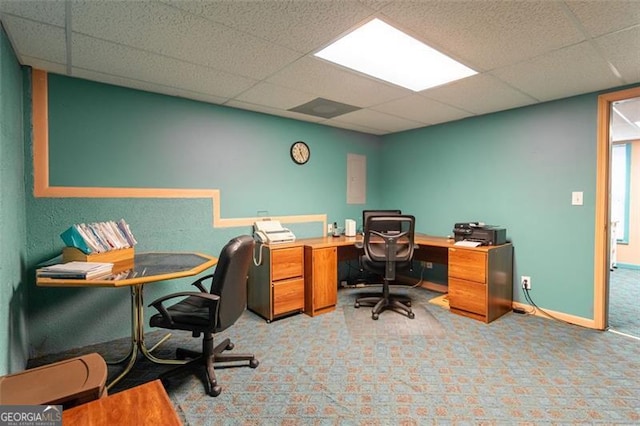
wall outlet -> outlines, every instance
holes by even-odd
[[[529,290],[531,290],[531,277],[527,276],[521,276],[521,283],[522,289]]]
[[[433,263],[431,262],[426,262],[425,265],[427,269],[433,269]]]
[[[327,232],[328,234],[332,234],[334,230],[333,227],[333,223],[332,225],[331,223],[327,225]]]

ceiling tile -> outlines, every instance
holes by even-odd
[[[195,16],[179,9],[161,4],[146,2],[130,2],[124,9],[119,2],[82,1],[73,3],[73,25],[74,31],[95,37],[193,63],[255,79],[262,79],[272,74],[298,58],[301,54],[266,41]]]
[[[387,130],[377,129],[371,127],[358,125],[358,124],[342,122],[334,118],[321,122],[320,124],[328,125],[329,126],[334,127],[366,133],[370,134],[379,135],[383,135],[391,133]]]
[[[285,87],[265,82],[261,82],[252,87],[235,98],[236,100],[269,107],[285,110],[309,101],[315,97],[313,94],[299,91]]]
[[[394,2],[382,9],[383,13],[401,24],[401,28],[406,30],[433,47],[451,56],[478,71],[489,70],[539,55],[551,49],[557,49],[584,40],[584,36],[574,27],[559,3],[550,1],[508,1],[500,0],[478,1],[456,1],[440,0],[438,1]]]
[[[72,68],[72,75],[76,77],[118,86],[126,87],[144,91],[191,99],[204,102],[216,104],[221,104],[229,98],[216,97],[212,95],[208,95],[198,92],[181,89],[160,84],[155,84],[137,80],[133,80],[103,73],[79,68]]]
[[[416,94],[410,96],[372,107],[370,109],[399,117],[405,117],[416,122],[422,123],[423,127],[426,124],[434,124],[461,119],[472,115],[471,113],[453,107],[434,100],[428,99],[420,95]]]
[[[387,84],[342,68],[316,58],[307,57],[300,60],[278,73],[267,79],[269,82],[294,89],[303,92],[311,92],[316,96],[360,107],[367,107],[411,94],[409,90]]]
[[[591,36],[598,36],[630,27],[636,25],[640,22],[640,5],[638,0],[625,0],[605,1],[583,0],[578,1],[572,0],[564,0],[569,8],[580,21],[583,27],[588,31]]]
[[[356,1],[333,0],[311,1],[222,1],[200,2],[174,0],[167,3],[213,21],[297,51],[301,53],[308,53],[332,41],[338,36],[354,27],[354,24],[364,20],[372,15],[374,11],[363,4]]]
[[[389,132],[387,133],[406,130],[415,128],[424,127],[424,123],[409,120],[395,116],[372,110],[363,109],[342,115],[333,119],[327,120],[327,122],[337,121],[338,122],[356,124],[365,127],[372,127],[372,123],[375,123],[375,128]]]
[[[425,97],[477,114],[482,114],[514,108],[535,103],[537,100],[513,88],[488,74],[477,74],[477,75],[460,80],[419,93]]]
[[[0,9],[3,15],[5,14],[23,17],[28,19],[61,27],[65,25],[65,0],[2,0],[0,3]]]
[[[325,120],[320,117],[316,117],[284,110],[276,108],[272,108],[267,106],[234,100],[233,99],[225,103],[225,106],[229,106],[231,107],[274,115],[299,120],[311,122],[319,122]]]
[[[72,53],[74,66],[117,76],[201,93],[226,98],[232,97],[252,86],[256,82],[246,78],[225,73],[198,65],[178,61],[174,59],[121,45],[102,41],[97,39],[76,34],[73,38]]]
[[[595,40],[605,56],[621,74],[626,83],[640,82],[640,25],[627,30],[621,31],[601,37]],[[640,1],[637,6],[640,10]]]
[[[11,35],[11,40],[16,46],[18,59],[23,56],[34,58],[48,62],[60,64],[66,64],[66,51],[65,32],[63,28],[55,26],[38,23],[34,21],[24,19],[11,16],[3,16],[2,23]]]
[[[557,50],[529,61],[520,63],[493,71],[492,74],[516,88],[539,100],[546,101],[616,86],[623,83],[612,73],[605,61],[590,43],[586,42],[563,49]],[[558,70],[566,70],[559,74]]]

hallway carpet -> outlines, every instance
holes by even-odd
[[[614,270],[610,274],[609,311],[609,324],[610,328],[616,331],[640,338],[640,269],[629,269],[620,267]]]

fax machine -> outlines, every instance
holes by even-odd
[[[466,222],[462,223],[456,223],[453,230],[455,242],[466,240],[478,242],[482,245],[500,245],[506,243],[506,229],[497,227],[479,222]]]

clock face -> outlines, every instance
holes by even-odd
[[[305,142],[299,141],[293,144],[290,149],[290,153],[291,157],[295,163],[300,164],[305,164],[309,160],[310,154],[310,150],[308,146]]]

